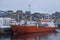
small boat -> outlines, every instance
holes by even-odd
[[[54,20],[46,19],[37,21],[29,20],[22,20],[19,22],[13,21],[9,24],[11,24],[11,28],[13,32],[14,33],[18,34],[19,33],[33,33],[42,32],[46,32],[55,31],[57,27],[54,23]]]
[[[9,23],[11,20],[11,18],[7,17],[0,17],[0,34],[10,33],[10,27]]]

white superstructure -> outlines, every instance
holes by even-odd
[[[0,18],[0,28],[9,28],[11,26],[9,24],[11,20],[11,18],[1,17]]]
[[[48,27],[56,27],[56,25],[55,25],[53,20],[43,20],[42,22],[41,20],[41,25]]]

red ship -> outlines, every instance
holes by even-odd
[[[41,20],[37,22],[38,21],[26,20],[21,20],[21,22],[17,23],[18,22],[12,23],[11,24],[11,28],[14,33],[33,33],[40,32],[44,32],[55,31],[57,27],[54,23],[53,20],[46,19],[48,20]]]

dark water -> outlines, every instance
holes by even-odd
[[[38,33],[33,33],[25,34],[13,35],[14,36],[10,35],[6,34],[7,35],[0,35],[0,40],[60,40],[60,30],[57,30],[57,32],[50,32]]]

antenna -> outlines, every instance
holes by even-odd
[[[28,7],[29,7],[29,11],[31,11],[31,4],[29,4]]]

